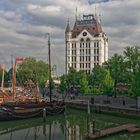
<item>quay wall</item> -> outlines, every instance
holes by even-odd
[[[140,110],[135,108],[124,108],[112,106],[104,105],[90,104],[90,109],[92,114],[92,112],[99,113],[108,114],[122,116],[130,117],[135,118],[137,117],[140,118]],[[79,102],[66,102],[67,106],[68,107],[80,110],[87,110],[87,102],[83,101]]]

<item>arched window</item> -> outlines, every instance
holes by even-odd
[[[85,40],[88,42],[90,42],[90,39],[88,38]]]
[[[80,48],[84,47],[84,40],[85,39],[81,38],[80,43]]]
[[[89,49],[90,47],[90,39],[88,37],[86,40],[86,45]]]

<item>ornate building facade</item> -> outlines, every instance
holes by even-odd
[[[103,32],[101,24],[97,18],[93,15],[83,15],[83,18],[79,20],[80,19],[76,19],[73,29],[70,28],[69,22],[68,22],[65,33],[66,45],[66,54],[65,59],[66,57],[65,63],[66,61],[65,68],[66,73],[68,73],[69,68],[71,67],[77,70],[77,71],[82,70],[88,72],[86,73],[91,73],[95,65],[101,65],[106,61],[108,60],[108,39],[105,33]]]

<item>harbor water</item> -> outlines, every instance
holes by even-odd
[[[43,121],[43,118],[35,118],[23,120],[0,122],[0,140],[85,140],[87,132],[93,131],[92,130],[92,125],[93,119],[95,122],[95,128],[98,130],[116,126],[121,124],[130,123],[140,124],[139,120],[136,118],[131,119],[129,118],[124,118],[120,117],[101,114],[91,113],[89,116],[86,111],[81,111],[70,109],[66,109],[68,110],[64,114],[56,116],[46,116],[46,122]],[[131,133],[125,132],[127,133],[121,133],[111,136],[103,138],[101,139],[104,140],[139,140],[140,138],[140,132],[136,133]]]

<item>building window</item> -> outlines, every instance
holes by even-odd
[[[99,56],[97,56],[97,61],[99,61]]]
[[[68,63],[70,61],[70,57],[68,57]]]
[[[90,56],[90,50],[89,48],[89,53],[88,53]]]
[[[76,49],[76,42],[75,42],[73,43],[72,44],[72,49]]]
[[[94,61],[96,61],[96,56],[94,56]]]
[[[76,50],[72,50],[72,55],[76,55]]]
[[[97,42],[97,48],[99,48],[99,42]]]
[[[72,64],[72,67],[76,69],[76,64]]]
[[[68,55],[70,55],[70,50],[68,50]]]
[[[76,48],[76,41],[75,43],[75,50]]]
[[[84,62],[82,61],[84,61],[84,56],[80,56],[80,61]]]
[[[90,48],[90,39],[88,37],[86,40],[86,47]]]
[[[97,54],[99,54],[99,49],[97,49]]]
[[[90,48],[90,42],[88,42],[87,45],[88,48]]]
[[[82,46],[84,49],[84,44],[85,44],[83,41]]]
[[[94,48],[96,48],[96,42],[94,42]]]
[[[96,49],[94,49],[94,54],[96,54]]]
[[[82,48],[82,43],[80,41],[80,48]]]
[[[83,69],[84,67],[84,63],[80,63],[80,68]]]
[[[90,55],[88,58],[88,61],[90,61]]]
[[[76,62],[76,57],[72,57],[72,62]]]
[[[81,49],[80,51],[80,55],[84,55],[84,49]]]
[[[80,43],[80,48],[84,47],[84,40],[85,39],[81,38]]]
[[[88,67],[90,70],[90,64],[89,62]]]

